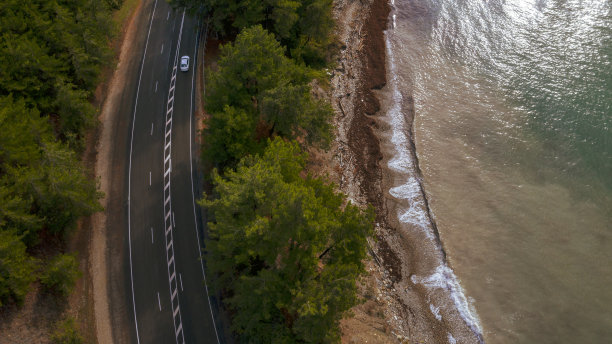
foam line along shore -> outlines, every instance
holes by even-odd
[[[394,130],[390,117],[393,112],[393,87],[404,80],[395,80],[388,50],[388,38],[392,29],[387,26],[393,15],[389,1],[377,1],[370,2],[366,18],[350,23],[340,23],[351,28],[339,35],[344,43],[339,65],[332,80],[333,94],[339,115],[336,119],[338,130],[336,157],[341,169],[340,186],[354,201],[363,204],[368,203],[374,205],[377,211],[377,241],[372,243],[372,253],[381,277],[379,283],[387,307],[388,319],[393,331],[400,337],[413,341],[436,342],[482,342],[479,323],[452,271],[444,261],[444,253],[438,240],[431,240],[433,222],[427,218],[426,198],[407,197],[406,191],[423,196],[421,185],[412,165],[414,149],[410,136],[410,126],[397,124]],[[396,115],[411,119],[411,96],[408,92],[396,105]],[[391,141],[395,129],[396,139],[402,135],[406,139],[398,146]],[[414,224],[420,217],[426,230]],[[354,13],[346,3],[341,9],[349,13]],[[395,157],[398,148],[407,159]],[[409,169],[397,172],[393,166],[403,166]]]

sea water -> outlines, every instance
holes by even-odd
[[[391,102],[387,109],[395,152],[387,168],[406,175],[406,179],[387,190],[392,198],[408,200],[411,205],[398,210],[398,219],[423,232],[424,240],[437,241],[428,216],[434,219],[448,258],[424,275],[412,275],[412,281],[433,289],[448,289],[453,305],[472,329],[482,333],[487,343],[605,343],[612,339],[612,3],[608,0],[487,0],[394,0],[390,27],[386,34],[389,75],[386,91]],[[414,99],[414,122],[405,118],[410,115],[402,110],[410,99]],[[438,319],[446,306],[432,303],[429,308]],[[415,145],[418,162],[410,155],[410,135]],[[417,163],[423,177],[414,174]],[[449,333],[449,343],[457,340]]]

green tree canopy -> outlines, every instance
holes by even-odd
[[[209,223],[210,234],[206,244],[208,269],[216,276],[215,286],[225,291],[225,301],[235,313],[232,326],[237,333],[248,342],[282,343],[289,342],[336,342],[339,338],[338,323],[345,311],[357,303],[356,280],[363,271],[362,261],[366,256],[366,237],[371,234],[373,218],[371,211],[364,213],[345,199],[343,195],[334,192],[334,186],[321,179],[303,176],[306,158],[297,143],[275,138],[268,146],[261,156],[249,156],[241,160],[236,169],[227,172],[225,176],[214,175],[214,191],[218,198],[201,202],[209,211],[214,221]]]
[[[184,6],[210,20],[213,29],[222,34],[227,34],[231,36],[243,29],[260,24],[267,30],[275,34],[287,49],[290,56],[300,63],[315,67],[323,67],[326,63],[329,48],[333,40],[331,35],[334,24],[332,13],[332,0],[192,0],[170,0],[174,6]]]
[[[247,114],[245,110],[226,105],[223,111],[212,113],[207,123],[206,136],[206,148],[204,153],[210,161],[221,162],[225,165],[233,165],[243,156],[261,151],[262,144],[257,141],[255,136],[256,126],[256,119],[253,115]]]
[[[12,231],[5,228],[0,231],[0,306],[11,298],[15,300],[19,303],[23,301],[29,289],[29,285],[36,279],[35,271],[37,266],[36,261],[26,253],[26,247],[19,236],[15,235]]]
[[[207,123],[205,152],[208,161],[214,162],[222,167],[234,164],[245,154],[261,152],[265,144],[257,144],[268,137],[277,135],[292,139],[303,137],[310,143],[320,144],[325,147],[331,139],[331,120],[333,113],[331,106],[324,101],[314,99],[310,91],[308,70],[285,56],[282,47],[271,34],[258,25],[244,30],[237,37],[235,42],[222,46],[217,71],[208,73],[208,81],[206,89],[206,108],[211,116]]]
[[[316,143],[321,143],[324,147],[331,141],[331,137],[332,130],[331,121],[333,114],[333,110],[328,102],[312,98],[310,91],[309,85],[300,85],[284,84],[262,92],[259,98],[259,106],[261,117],[264,121],[272,126],[272,132],[283,137],[292,138],[300,136],[304,136],[309,144]]]
[[[74,227],[78,218],[101,209],[98,201],[101,195],[97,190],[96,183],[88,177],[74,149],[81,148],[84,129],[94,123],[96,110],[90,102],[102,67],[110,62],[111,54],[109,39],[112,33],[111,8],[116,8],[122,0],[32,0],[28,1],[4,0],[0,2],[0,305],[11,298],[19,302],[26,296],[29,284],[39,275],[35,268],[35,261],[25,250],[40,243],[42,232],[62,238]]]
[[[17,229],[21,233],[26,234],[26,243],[35,243],[38,231],[43,228],[62,236],[73,227],[80,216],[88,215],[101,209],[98,201],[101,196],[94,182],[88,178],[75,153],[64,144],[56,142],[48,122],[39,116],[37,111],[26,108],[24,99],[16,102],[10,97],[0,97],[0,162],[0,230],[7,226]]]
[[[296,65],[283,54],[284,49],[274,38],[274,36],[260,26],[255,26],[244,30],[238,35],[233,43],[226,44],[221,47],[217,71],[208,73],[206,89],[206,107],[208,111],[221,111],[225,105],[235,106],[246,109],[256,109],[256,98],[263,92],[284,83],[305,84],[308,80],[305,69]]]
[[[49,290],[56,293],[61,296],[68,296],[76,284],[77,279],[81,277],[82,273],[78,268],[78,264],[75,255],[67,254],[59,254],[50,261],[45,271],[41,277],[41,283]]]
[[[0,71],[0,96],[13,95],[16,99],[25,99],[27,107],[39,109],[43,115],[56,118],[56,131],[64,138],[75,138],[82,134],[82,129],[93,123],[95,110],[88,100],[97,84],[100,67],[110,61],[111,53],[108,42],[110,33],[113,33],[108,1],[88,0],[59,1],[43,0],[20,1],[16,0],[3,0],[0,4]]]

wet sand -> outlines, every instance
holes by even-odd
[[[352,201],[361,204],[371,203],[376,209],[376,242],[372,242],[372,257],[383,280],[381,290],[385,296],[389,313],[388,320],[398,339],[414,342],[437,343],[457,342],[466,343],[477,343],[483,339],[473,331],[457,309],[453,284],[443,281],[450,271],[433,219],[429,214],[427,202],[421,183],[417,184],[421,195],[420,204],[427,215],[434,236],[433,240],[415,225],[399,221],[398,216],[402,209],[410,208],[415,199],[399,199],[390,195],[389,190],[412,178],[417,181],[421,180],[412,134],[412,123],[414,116],[414,108],[411,96],[401,102],[401,111],[404,115],[404,127],[400,129],[408,140],[408,151],[414,167],[410,172],[394,170],[388,166],[396,154],[397,146],[392,142],[393,126],[388,113],[394,105],[393,91],[387,82],[390,76],[385,34],[391,9],[387,0],[375,0],[370,3],[368,15],[362,26],[354,28],[356,34],[347,36],[341,60],[341,69],[337,69],[332,81],[334,104],[339,113],[336,119],[337,135],[336,157],[341,169],[340,185],[342,191],[348,194]],[[441,266],[447,269],[436,269]]]

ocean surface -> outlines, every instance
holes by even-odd
[[[451,307],[456,307],[466,323],[488,343],[610,343],[612,339],[612,0],[392,0],[392,22],[386,34],[388,63],[387,110],[396,152],[387,168],[407,175],[404,181],[389,188],[391,197],[408,200],[414,205],[398,210],[399,220],[410,224],[432,242],[436,241],[428,216],[434,218],[446,257],[425,275],[414,274],[412,281],[434,289],[442,287],[451,293]],[[449,306],[431,304],[431,312],[441,321],[440,308]],[[414,116],[405,110],[414,100]],[[411,138],[418,158],[410,155]],[[423,189],[427,199],[419,199]],[[449,334],[449,343],[456,340]]]

